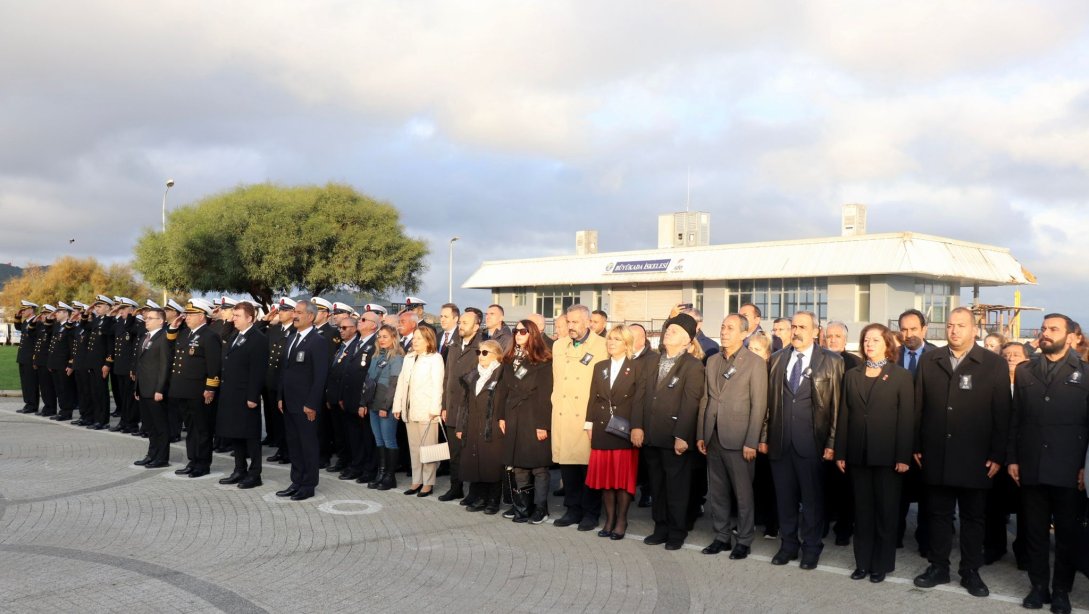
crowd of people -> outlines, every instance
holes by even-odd
[[[780,546],[771,564],[816,568],[829,531],[840,546],[853,542],[856,568],[850,578],[880,583],[894,568],[911,502],[919,505],[915,544],[930,564],[913,582],[924,589],[949,582],[955,520],[959,521],[959,581],[972,596],[989,594],[979,570],[1007,554],[1007,519],[1017,514],[1014,556],[1030,581],[1024,607],[1070,612],[1069,594],[1084,553],[1077,545],[1084,528],[1089,405],[1086,342],[1078,325],[1063,314],[1047,314],[1038,337],[1027,345],[988,336],[981,346],[974,313],[961,307],[947,314],[945,347],[929,343],[925,314],[911,309],[900,315],[897,332],[875,322],[859,331],[859,356],[847,351],[848,327],[804,311],[774,321],[770,336],[762,330],[760,309],[748,303],[722,320],[717,343],[704,333],[701,313],[687,304],[673,308],[653,348],[643,325],[608,325],[608,315],[577,304],[555,319],[555,336],[545,335],[545,318],[536,314],[507,327],[501,305],[480,309],[444,304],[435,319],[414,296],[397,315],[375,304],[360,310],[320,298],[282,299],[266,313],[251,301],[190,299],[185,305],[99,296],[90,304],[23,305],[16,318],[23,335],[18,359],[26,413],[147,437],[147,454],[135,463],[151,469],[169,466],[170,444],[185,434],[187,463],[175,473],[196,478],[210,473],[214,451],[234,451],[234,471],[219,481],[245,489],[261,486],[262,444],[278,449],[267,461],[291,464],[291,484],[276,495],[302,501],[314,495],[322,469],[377,490],[397,489],[397,471],[409,467],[407,495],[432,496],[440,472],[448,472],[451,486],[438,499],[459,502],[466,510],[538,525],[550,520],[551,469],[559,467],[564,513],[552,521],[616,541],[625,537],[631,503],[650,507],[654,529],[643,543],[678,550],[705,509],[715,537],[701,552],[741,560],[750,554],[758,523]],[[119,423],[110,427],[110,391]]]

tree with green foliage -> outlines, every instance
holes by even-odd
[[[313,295],[344,288],[377,294],[399,289],[408,292],[417,291],[428,251],[425,242],[407,237],[394,206],[373,199],[344,184],[286,187],[270,184],[256,184],[214,195],[170,212],[165,233],[151,229],[146,230],[135,247],[135,267],[149,282],[179,291],[247,293],[262,304],[269,305],[276,294],[290,294],[300,289]]]

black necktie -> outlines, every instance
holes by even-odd
[[[800,353],[796,355],[796,359],[790,374],[789,383],[792,393],[796,394],[801,383],[803,354]]]
[[[909,357],[907,369],[914,375],[915,375],[917,368],[917,362],[916,351],[909,351]]]
[[[150,347],[152,336],[153,335],[149,332],[145,334],[145,339],[142,345],[143,352],[145,351]]]
[[[288,350],[287,355],[289,357],[292,355],[301,337],[301,334],[296,334],[291,343]]]

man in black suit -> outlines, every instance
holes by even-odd
[[[261,393],[268,366],[268,344],[266,336],[255,327],[256,309],[251,302],[241,301],[234,305],[230,337],[223,342],[221,384],[219,393],[216,432],[221,440],[232,444],[236,465],[230,476],[219,480],[219,484],[237,484],[239,489],[247,489],[261,485],[261,430],[262,416],[259,406]]]
[[[946,327],[948,348],[925,352],[919,363],[916,381],[916,400],[919,429],[914,457],[921,470],[929,506],[930,553],[928,569],[913,580],[916,586],[927,588],[950,582],[949,570],[954,510],[959,510],[961,555],[959,572],[962,584],[972,596],[986,597],[990,592],[977,571],[983,563],[984,519],[987,493],[1006,456],[1011,399],[1008,367],[1001,357],[977,345],[975,318],[969,309],[961,307],[950,312]]]
[[[1053,612],[1071,612],[1069,595],[1076,572],[1076,554],[1078,513],[1085,508],[1085,472],[1083,464],[1089,439],[1089,372],[1077,352],[1071,351],[1073,326],[1070,318],[1062,314],[1044,315],[1038,343],[1042,359],[1034,363],[1026,362],[1017,366],[1008,452],[1008,473],[1020,487],[1023,509],[1018,521],[1024,523],[1031,590],[1022,603],[1026,608],[1039,609],[1050,600]],[[1055,531],[1055,561],[1053,578],[1049,578],[1050,528],[1053,522]]]
[[[184,314],[171,323],[166,335],[174,344],[169,401],[189,426],[186,435],[187,465],[174,473],[195,478],[209,474],[212,460],[212,433],[215,423],[214,404],[220,384],[222,353],[222,340],[208,325],[213,310],[212,306],[206,299],[194,298],[187,303]],[[181,326],[183,317],[185,326]]]
[[[170,434],[165,396],[167,392],[172,358],[171,344],[164,331],[165,315],[162,309],[150,309],[144,313],[144,320],[147,331],[136,347],[135,372],[136,377],[134,398],[141,406],[141,412],[145,417],[144,428],[148,435],[148,450],[144,459],[139,460],[134,463],[151,469],[169,466],[169,440]]]
[[[454,344],[459,342],[458,327],[459,320],[461,313],[457,305],[452,303],[447,303],[441,307],[439,317],[439,324],[441,330],[437,331],[438,349],[446,364],[448,357],[449,347]]]
[[[927,500],[923,493],[921,470],[917,465],[912,464],[904,479],[901,495],[900,510],[897,538],[897,547],[903,547],[903,538],[906,532],[908,514],[911,502],[917,502],[917,525],[914,535],[918,548],[919,554],[925,558],[930,553]],[[917,379],[919,361],[924,353],[938,349],[935,345],[926,340],[928,329],[927,319],[920,310],[910,309],[899,315],[899,337],[901,344],[897,357],[897,364],[905,368]]]
[[[22,300],[20,309],[15,316],[15,327],[20,333],[20,343],[16,359],[19,370],[21,388],[24,405],[17,413],[31,414],[37,412],[40,401],[38,378],[38,372],[33,365],[33,337],[31,333],[33,323],[37,318],[35,311],[39,305],[26,300]]]
[[[346,407],[344,396],[344,381],[348,374],[350,361],[359,343],[356,320],[347,314],[336,316],[338,335],[341,341],[334,354],[325,384],[325,411],[319,418],[319,430],[323,429],[320,420],[325,419],[330,422],[327,427],[338,455],[336,463],[329,466],[326,470],[333,473],[347,472],[353,452],[348,436],[349,424],[357,415],[355,401]]]
[[[777,500],[781,542],[781,548],[771,561],[776,565],[784,565],[802,555],[800,567],[808,570],[817,567],[823,546],[824,512],[824,461],[833,459],[836,420],[841,398],[843,361],[839,354],[820,348],[816,343],[818,317],[810,311],[800,311],[791,318],[792,345],[774,354],[770,361],[768,402],[769,409],[762,433],[760,452],[769,454]]]
[[[282,361],[287,345],[295,331],[293,324],[295,301],[287,297],[282,297],[277,304],[277,308],[270,313],[269,318],[270,322],[267,334],[269,346],[269,360],[262,397],[263,401],[266,433],[266,445],[277,447],[277,451],[266,459],[268,462],[288,463],[290,458],[284,433],[284,422],[283,417],[277,406],[279,382]]]
[[[340,385],[339,404],[342,409],[343,430],[347,444],[347,466],[337,478],[366,484],[375,481],[379,465],[374,435],[367,415],[360,412],[363,389],[376,348],[376,334],[380,324],[380,317],[372,312],[366,312],[357,319],[351,317],[341,320],[341,327],[352,326],[357,334],[356,341],[350,348],[343,360],[344,372]]]
[[[444,388],[441,409],[441,417],[446,429],[451,455],[449,462],[450,486],[448,491],[439,496],[440,501],[459,499],[467,506],[475,503],[476,499],[465,498],[464,487],[460,474],[461,441],[456,435],[456,422],[464,396],[461,378],[476,369],[478,363],[476,352],[481,340],[479,334],[482,314],[478,309],[469,307],[460,316],[457,339],[449,346],[444,373]]]
[[[289,497],[293,500],[304,500],[313,496],[319,477],[319,446],[316,420],[323,403],[325,385],[330,365],[329,341],[320,335],[314,327],[317,310],[310,301],[302,300],[295,305],[293,321],[296,331],[285,352],[278,393],[278,406],[284,417],[286,437],[291,455],[291,486],[278,492],[276,496]]]
[[[754,335],[765,334],[761,326],[762,313],[759,307],[751,303],[745,303],[739,307],[738,313],[748,321],[749,325],[749,333],[746,337],[744,345],[747,349],[749,340]],[[771,349],[773,353],[778,351],[784,347],[784,341],[776,335],[771,337]]]

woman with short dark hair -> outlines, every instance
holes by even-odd
[[[860,345],[866,362],[844,373],[843,401],[840,406],[836,425],[835,457],[838,468],[850,476],[855,499],[855,524],[854,547],[856,567],[850,578],[858,581],[868,576],[871,582],[881,582],[895,567],[895,561],[900,495],[904,473],[908,470],[912,452],[915,417],[913,378],[908,370],[896,364],[895,337],[886,326],[874,323],[862,329]]]

